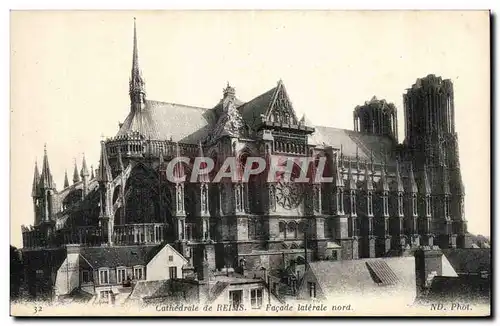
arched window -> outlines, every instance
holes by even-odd
[[[425,198],[426,214],[426,216],[431,216],[431,200],[430,195],[426,195]]]
[[[398,195],[398,216],[400,217],[404,216],[403,203],[403,195],[404,194],[400,193]]]
[[[306,225],[305,222],[300,222],[298,225],[298,237],[301,238],[307,233]]]
[[[383,215],[388,217],[389,213],[388,198],[387,193],[384,193],[382,198],[383,200]]]
[[[373,216],[373,212],[372,197],[372,192],[368,192],[367,195],[367,212],[368,216]]]
[[[343,190],[342,188],[338,188],[338,214],[342,215],[343,213],[344,215],[344,197]]]
[[[412,196],[412,214],[415,218],[418,214],[417,209],[417,196],[418,195],[414,194]]]
[[[279,237],[283,239],[287,238],[286,237],[286,224],[283,222],[279,222]]]
[[[287,238],[297,238],[297,227],[296,223],[292,221],[293,222],[288,223],[287,234]]]
[[[352,216],[356,216],[357,209],[356,204],[356,195],[355,190],[351,190],[350,193],[350,206],[351,204],[350,210],[351,208],[350,213]]]

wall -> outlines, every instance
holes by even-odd
[[[80,286],[79,263],[79,254],[73,253],[74,254],[69,254],[57,271],[55,285],[55,296],[69,294],[72,290]]]
[[[174,248],[167,244],[150,260],[146,267],[146,280],[150,281],[155,280],[162,280],[169,279],[169,267],[177,267],[177,278],[182,278],[182,266],[186,264],[188,261],[174,249]],[[173,256],[173,261],[169,261],[169,256]]]

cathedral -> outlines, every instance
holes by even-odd
[[[442,248],[469,248],[467,225],[464,215],[464,191],[460,168],[452,81],[432,75],[417,79],[404,95],[405,140],[398,140],[398,113],[393,103],[374,97],[353,109],[353,131],[314,125],[304,116],[298,118],[282,81],[252,100],[244,101],[238,98],[234,87],[228,84],[224,89],[220,101],[204,108],[149,100],[139,64],[136,29],[134,24],[132,68],[129,85],[130,111],[114,137],[102,141],[98,168],[88,167],[84,157],[78,169],[76,162],[71,184],[66,174],[63,188],[56,188],[49,164],[49,152],[45,149],[41,170],[35,165],[32,193],[34,212],[34,225],[22,227],[24,252],[75,245],[107,249],[120,246],[141,247],[168,244],[187,260],[185,269],[197,274],[206,267],[214,271],[231,268],[237,271],[283,269],[291,264],[322,260],[343,260],[404,255],[420,246],[438,246]],[[262,157],[268,162],[273,157],[309,157],[315,162],[325,159],[323,175],[334,181],[319,184],[313,177],[309,183],[294,182],[302,168],[294,167],[290,180],[269,180],[264,176],[254,175],[247,182],[225,178],[214,184],[214,172],[203,175],[194,182],[181,181],[172,182],[166,178],[167,165],[173,158],[182,157],[210,157],[215,163],[215,173],[227,157],[234,157],[243,166],[249,157]],[[174,173],[189,176],[192,171],[188,165],[177,164]],[[313,163],[309,173],[315,174],[318,165]]]

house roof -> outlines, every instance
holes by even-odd
[[[455,277],[437,276],[433,278],[430,288],[424,299],[433,301],[436,300],[442,302],[451,301],[455,302],[459,301],[464,302],[489,301],[491,290],[491,280],[487,278],[481,278],[480,276],[472,275],[462,275]]]
[[[145,265],[164,247],[160,245],[150,246],[143,245],[145,246],[126,246],[104,247],[82,247],[80,253],[94,269],[103,267],[114,268],[120,266],[126,266]]]
[[[137,300],[157,295],[163,292],[162,289],[168,286],[170,280],[157,280],[153,281],[138,281],[135,285],[132,292],[129,297],[130,300]]]
[[[208,302],[212,302],[227,288],[230,284],[231,283],[221,281],[217,281],[214,286],[210,289],[209,297],[208,298]]]
[[[410,291],[415,290],[415,263],[413,257],[398,257],[396,258],[370,259],[332,261],[319,261],[309,263],[310,272],[314,274],[319,286],[326,296],[336,293],[342,293],[346,294],[353,293],[371,294],[383,287],[385,292],[390,288],[405,288]]]
[[[461,274],[480,273],[483,271],[491,271],[491,249],[487,248],[468,248],[466,249],[442,249],[443,253],[446,257],[452,266],[455,270],[457,274]]]

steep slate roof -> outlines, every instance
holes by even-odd
[[[142,298],[154,296],[157,292],[168,284],[170,280],[157,280],[155,281],[138,281],[135,286],[131,294],[130,295],[129,299],[134,300],[142,299]]]
[[[119,266],[123,266],[146,265],[162,248],[161,244],[156,246],[127,246],[105,247],[86,247],[82,248],[80,253],[91,265],[95,269],[103,267],[114,268]]]
[[[443,253],[446,257],[452,266],[455,270],[457,274],[480,273],[483,271],[491,272],[491,249],[487,248],[471,248],[467,249],[442,249]]]
[[[210,303],[214,301],[230,284],[231,283],[219,281],[215,283],[215,284],[210,290],[208,301]]]
[[[315,126],[316,132],[312,135],[310,143],[317,145],[328,145],[338,149],[342,148],[342,153],[346,156],[355,157],[357,150],[360,160],[371,159],[372,150],[374,159],[380,161],[385,158],[381,156],[381,152],[390,155],[393,148],[392,140],[386,136],[380,136],[357,132],[350,130],[321,126]]]
[[[129,113],[119,130],[116,136],[124,136],[128,134],[140,132],[146,139],[161,140],[171,139],[176,142],[196,144],[204,140],[214,127],[222,104],[222,100],[212,109],[148,100],[144,109]],[[375,159],[379,161],[383,159],[381,153],[390,154],[394,145],[389,137],[356,132],[350,130],[321,126],[314,126],[317,130],[310,136],[309,143],[313,145],[328,145],[337,148],[342,147],[344,155],[354,157],[358,147],[359,159],[370,159],[372,151]],[[234,103],[246,124],[254,130],[261,121],[260,116],[270,109],[277,94],[281,90],[286,91],[281,80],[278,85],[249,101],[245,103],[236,98]],[[313,126],[306,119],[306,125]]]
[[[278,87],[276,86],[246,103],[238,107],[238,111],[239,110],[245,122],[252,128],[256,126],[261,120],[260,115],[265,114],[268,109],[271,105],[271,103],[276,92]]]
[[[146,139],[161,140],[167,140],[171,138],[176,142],[196,144],[208,134],[214,121],[213,111],[202,108],[163,102],[147,100],[145,109],[134,112],[130,112],[118,132],[116,136],[124,136],[131,133],[138,132],[143,135]]]
[[[427,294],[423,299],[428,301],[449,302],[489,302],[491,291],[491,280],[487,278],[482,278],[478,276],[466,275],[461,275],[457,277],[451,277],[437,276],[433,278],[430,288]]]
[[[353,293],[371,294],[375,291],[380,291],[380,287],[387,288],[393,287],[398,288],[404,288],[411,291],[415,288],[415,262],[413,257],[399,257],[395,258],[373,259],[344,260],[340,261],[319,261],[309,263],[310,270],[315,276],[319,286],[326,296],[335,293],[342,293],[346,294]]]

